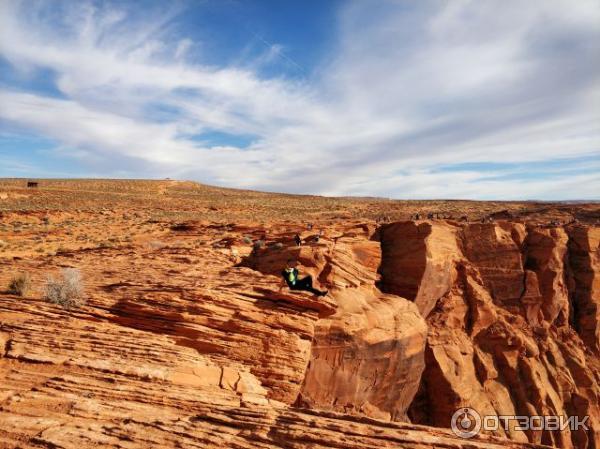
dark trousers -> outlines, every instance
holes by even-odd
[[[313,287],[313,283],[312,276],[309,275],[301,279],[298,279],[295,284],[290,288],[293,290],[298,290],[307,291],[317,295],[322,295],[325,293],[318,290]]]

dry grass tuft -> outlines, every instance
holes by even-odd
[[[61,271],[61,276],[58,280],[51,276],[48,277],[45,287],[45,299],[50,302],[61,306],[66,309],[78,308],[85,304],[85,300],[83,296],[83,284],[82,277],[79,270],[74,268],[66,268]]]
[[[27,295],[31,289],[32,284],[30,275],[27,273],[20,273],[12,278],[9,284],[8,289],[9,293],[23,297]]]

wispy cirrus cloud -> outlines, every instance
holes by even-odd
[[[331,57],[296,77],[264,75],[260,66],[289,59],[284,44],[270,43],[250,61],[216,65],[202,62],[206,45],[180,33],[181,16],[187,5],[165,10],[159,5],[140,12],[122,4],[95,3],[5,2],[0,6],[0,54],[12,71],[24,78],[44,75],[53,89],[3,82],[0,91],[0,118],[6,127],[34,132],[56,141],[62,152],[56,157],[73,158],[99,175],[123,174],[131,176],[180,176],[229,186],[306,193],[377,195],[408,198],[459,197],[482,198],[595,198],[600,190],[600,176],[580,165],[600,158],[600,6],[594,1],[545,0],[528,2],[381,2],[375,6],[361,2],[347,2],[339,9]],[[506,163],[495,178],[479,164]],[[558,160],[573,169],[561,173],[550,166]],[[522,167],[537,163],[537,176],[529,176]]]

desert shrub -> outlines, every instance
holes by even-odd
[[[8,288],[8,293],[20,296],[26,296],[31,289],[31,276],[27,273],[22,273],[13,277],[10,282]]]
[[[256,250],[263,248],[265,243],[263,240],[258,240],[254,242],[253,247]]]
[[[45,299],[50,302],[61,306],[66,309],[77,308],[85,304],[85,300],[83,296],[83,281],[79,270],[74,268],[66,268],[61,271],[60,278],[56,280],[53,276],[48,276],[45,288]]]
[[[276,242],[273,246],[274,249],[281,249],[283,248],[283,244],[280,242]]]
[[[252,239],[250,237],[246,236],[243,238],[243,242],[247,244],[251,244],[252,243]]]

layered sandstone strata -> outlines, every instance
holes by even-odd
[[[302,269],[320,281],[322,286],[329,288],[329,295],[338,307],[336,313],[319,321],[316,326],[311,355],[297,403],[307,407],[356,413],[388,420],[406,420],[406,412],[417,390],[424,365],[424,353],[427,330],[425,323],[416,306],[404,298],[382,293],[376,286],[381,259],[380,244],[375,237],[375,228],[370,225],[329,230],[316,245],[306,245],[286,251],[274,252],[267,249],[255,252],[248,261],[251,266],[265,273],[274,273],[283,266],[290,256],[302,263]],[[312,236],[307,234],[306,239],[310,242]]]
[[[530,441],[566,447],[597,447],[600,442],[600,397],[597,344],[598,328],[598,242],[596,229],[580,226],[567,227],[540,227],[508,222],[476,224],[402,222],[381,228],[383,290],[412,299],[426,318],[429,329],[425,368],[420,391],[410,410],[412,421],[446,427],[454,411],[461,406],[470,406],[483,415],[556,415],[589,417],[589,431],[522,431],[512,427],[497,433],[518,441]]]
[[[82,269],[89,304],[71,312],[42,301],[39,288],[26,298],[0,293],[0,447],[221,447],[346,447],[350,448],[525,447],[525,441],[581,448],[599,447],[598,281],[599,277],[598,229],[584,226],[546,227],[510,222],[477,224],[440,221],[406,221],[377,227],[372,223],[335,223],[324,225],[320,239],[316,231],[302,233],[305,244],[297,248],[291,239],[297,230],[284,223],[262,226],[194,222],[169,224],[161,232],[161,245],[133,243],[112,247],[60,252],[54,256],[14,260],[11,273],[0,271],[0,281],[5,285],[13,271],[31,271],[35,285],[42,285],[45,274],[67,266]],[[454,410],[469,405],[483,414],[542,414],[589,415],[589,432],[502,431],[465,442],[447,430]],[[279,273],[289,257],[298,259],[302,273],[312,275],[319,287],[331,290],[325,299],[280,288]]]

